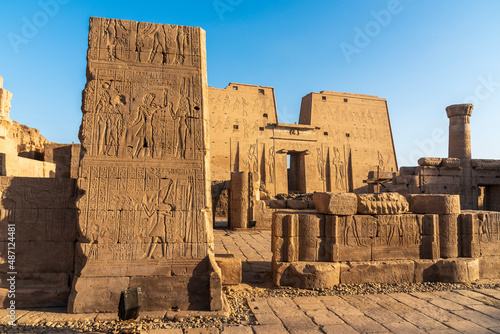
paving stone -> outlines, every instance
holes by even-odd
[[[492,333],[491,331],[470,321],[464,320],[460,321],[458,321],[447,324],[450,327],[460,332],[465,333],[484,334],[488,333]]]
[[[341,298],[336,296],[324,296],[319,298],[325,305],[329,309],[342,318],[342,316],[364,316],[364,314],[351,305]]]
[[[280,319],[271,311],[271,313],[263,313],[253,314],[260,325],[281,325],[282,323]]]
[[[253,331],[254,329],[255,334],[288,334],[288,331],[281,325],[266,325],[262,326],[258,325],[260,326],[252,326]]]
[[[322,310],[317,310],[307,311],[306,314],[308,317],[312,319],[314,323],[320,326],[326,326],[331,325],[342,324],[345,322],[335,314],[332,312],[326,309]]]
[[[324,326],[322,329],[324,333],[329,334],[356,334],[360,333],[347,324],[338,324],[336,325],[332,325]]]
[[[428,302],[436,306],[449,311],[453,311],[464,310],[464,306],[455,302],[439,297],[436,298],[428,300],[430,301]]]
[[[391,297],[405,304],[410,307],[415,309],[428,316],[441,322],[446,323],[455,321],[459,321],[462,319],[448,311],[431,304],[424,300],[422,300],[407,294],[391,294]]]
[[[486,295],[500,300],[500,291],[495,289],[481,289],[479,290],[476,291],[478,292]]]
[[[455,314],[480,326],[490,329],[498,327],[500,326],[499,320],[490,317],[477,311],[471,310],[464,310],[462,311],[454,311]]]
[[[219,330],[216,328],[187,328],[189,329],[185,329],[184,333],[187,334],[219,334]]]
[[[479,301],[484,304],[500,308],[500,300],[497,299],[493,297],[485,295],[476,291],[462,290],[455,291],[462,295],[475,300]]]
[[[300,309],[305,311],[322,310],[326,310],[326,306],[316,297],[296,297],[293,299]]]
[[[443,330],[431,330],[427,331],[427,333],[434,334],[457,334],[461,333],[453,329],[445,329]]]
[[[284,308],[294,310],[298,310],[298,306],[294,303],[292,299],[284,297],[274,297],[272,298],[268,298],[267,301],[268,305],[275,311],[279,309],[283,309]]]
[[[317,327],[307,315],[301,311],[297,310],[292,310],[289,312],[284,312],[280,315],[278,314],[279,317],[288,331],[306,330]]]
[[[414,312],[409,312],[399,315],[407,321],[413,324],[419,328],[426,331],[433,330],[446,330],[447,328],[446,326],[433,319],[428,316],[421,313],[417,311],[412,311]]]
[[[464,296],[460,294],[453,292],[444,292],[438,291],[440,292],[435,292],[437,295],[443,298],[454,302],[461,305],[466,306],[470,305],[475,304],[479,305],[482,304],[481,302]]]
[[[370,295],[366,296],[369,300],[382,306],[386,309],[398,315],[404,314],[407,313],[415,311],[411,308],[399,302],[392,298],[388,295],[382,294],[378,295]]]
[[[389,322],[385,323],[384,321],[384,327],[388,328],[391,332],[395,333],[416,334],[422,334],[426,333],[426,332],[422,330],[408,322],[404,321],[403,322],[399,322],[393,323]]]
[[[225,327],[221,332],[221,333],[226,334],[253,334],[253,331],[251,327],[249,326],[233,326],[231,327]]]
[[[496,319],[500,320],[500,309],[487,305],[471,305],[470,308],[477,311]]]
[[[380,324],[369,318],[365,316],[353,316],[345,315],[340,317],[348,324],[353,328],[359,332],[364,333],[386,333],[389,331],[384,327]]]

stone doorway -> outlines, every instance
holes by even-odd
[[[305,152],[292,152],[288,152],[287,162],[288,166],[287,170],[288,188],[288,193],[306,193],[306,186],[305,163]]]

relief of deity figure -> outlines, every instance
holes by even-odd
[[[159,106],[154,103],[156,95],[153,93],[148,93],[143,98],[143,103],[137,109],[132,117],[132,121],[129,127],[127,137],[128,135],[128,144],[132,149],[132,157],[152,157],[155,149],[153,134],[153,124],[152,120],[155,113],[164,110],[165,106]]]

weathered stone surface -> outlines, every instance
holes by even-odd
[[[293,200],[287,200],[287,208],[295,210],[307,210],[309,205],[307,201]]]
[[[357,213],[357,196],[352,193],[322,193],[318,192],[313,194],[313,199],[317,213],[332,215],[353,215]]]
[[[468,283],[477,281],[480,277],[480,264],[478,259],[458,258],[453,259],[437,260],[417,260],[415,263],[415,283],[426,282],[437,282],[460,283]]]
[[[379,194],[364,194],[358,195],[358,214],[379,215],[391,215],[400,214],[408,212],[409,208],[409,204],[405,197],[397,193],[383,193]]]
[[[500,278],[500,257],[496,256],[498,257],[483,257],[479,258],[479,278],[482,279],[498,279],[499,276]]]
[[[302,289],[320,289],[331,288],[339,284],[340,274],[340,265],[335,263],[313,262],[296,262],[292,263],[273,263],[273,279],[276,286],[290,286]]]
[[[453,105],[446,108],[447,115],[450,120],[449,131],[449,158],[460,158],[471,159],[471,141],[470,118],[473,108],[473,104],[459,104],[457,105]]]
[[[90,18],[87,83],[83,93],[82,118],[80,137],[84,154],[81,163],[78,185],[81,195],[78,200],[80,237],[77,247],[77,266],[68,312],[115,311],[117,306],[114,288],[122,290],[143,284],[143,304],[145,309],[153,310],[175,302],[181,308],[210,308],[213,290],[210,267],[203,263],[207,261],[213,240],[211,224],[211,208],[209,168],[209,148],[205,36],[204,30],[197,28],[98,18]],[[179,292],[174,299],[163,299],[159,296],[170,290]],[[90,303],[99,295],[114,296],[99,304]],[[174,266],[181,269],[184,264],[188,270],[174,273]],[[149,290],[155,282],[163,284],[156,290]],[[102,268],[101,277],[85,276],[97,273]],[[201,268],[191,273],[193,266]]]
[[[457,195],[441,195],[421,194],[416,195],[406,195],[410,206],[410,212],[414,213],[429,214],[461,214],[460,203],[460,197]]]
[[[242,266],[241,259],[237,258],[231,254],[216,254],[215,257],[217,264],[221,270],[222,276],[222,285],[236,285],[241,283],[242,275]]]
[[[462,169],[462,163],[460,159],[456,158],[448,158],[442,160],[442,166],[448,169],[454,169],[458,170]]]
[[[269,208],[276,209],[286,209],[287,207],[287,201],[285,200],[267,200],[265,201]]]
[[[249,179],[248,172],[233,172],[231,175],[230,211],[231,210],[229,222],[230,227],[235,228],[247,228],[249,218],[249,214],[248,210],[250,197],[249,196]]]
[[[413,261],[408,260],[406,261],[385,261],[363,262],[352,262],[348,264],[342,264],[340,275],[340,283],[345,284],[381,283],[404,283],[413,282],[414,278],[414,270],[415,266]]]
[[[431,166],[435,167],[440,166],[443,160],[444,159],[438,158],[420,158],[418,161],[418,165],[421,166]]]
[[[406,167],[400,167],[400,175],[404,176],[407,175],[414,175],[417,169],[417,167],[410,167],[404,166]]]
[[[448,215],[439,215],[439,227],[440,249],[440,256],[443,258],[454,258],[458,257],[458,222],[459,214],[452,214]]]

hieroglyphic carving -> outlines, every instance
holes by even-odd
[[[332,178],[332,185],[333,191],[347,191],[347,170],[346,165],[340,151],[337,147],[333,147],[332,152],[333,152],[332,157],[332,162],[333,168],[331,168]]]
[[[266,161],[266,184],[273,184],[275,179],[274,172],[275,174],[275,150],[274,146],[273,146],[269,148],[269,152]]]
[[[146,268],[151,264],[168,267],[172,262],[200,261],[208,255],[208,230],[210,214],[206,201],[206,134],[203,123],[206,118],[205,98],[207,94],[205,60],[201,56],[204,43],[202,29],[196,28],[93,18],[91,22],[88,61],[88,82],[84,92],[83,115],[80,136],[85,154],[81,162],[81,171],[78,183],[82,195],[78,199],[80,238],[77,250],[84,258],[77,261],[84,266],[76,271],[75,280],[85,276],[85,266],[104,267],[109,265],[124,266],[123,276],[132,277],[137,276],[128,269],[139,266]],[[78,297],[77,293],[70,305],[70,310],[76,310]],[[178,283],[188,281],[184,276]],[[83,307],[77,311],[88,311]]]

